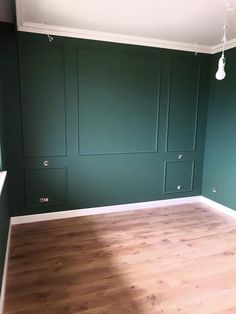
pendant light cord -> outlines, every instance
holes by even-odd
[[[224,56],[225,48],[227,40],[227,29],[229,12],[235,10],[235,7],[232,7],[230,3],[229,4],[229,0],[225,0],[226,7],[224,21],[223,31],[222,44],[223,42],[222,52],[223,58]]]
[[[227,40],[227,25],[225,22],[224,27],[224,31],[222,39],[223,45],[222,50],[222,54],[224,58],[224,56],[225,48]]]

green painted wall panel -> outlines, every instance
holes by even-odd
[[[153,200],[158,195],[162,195],[162,182],[163,178],[162,163],[159,157],[154,154],[119,154],[115,155],[85,156],[80,158],[80,167],[74,167],[71,189],[72,189],[71,193],[74,204],[76,204],[78,195],[76,197],[76,190],[79,194],[81,207],[100,206],[111,204],[118,204]]]
[[[196,142],[196,132],[198,117],[199,88],[200,80],[200,62],[193,56],[185,57],[187,56],[173,56],[171,62],[170,66],[169,99],[169,103],[167,108],[168,112],[168,119],[167,130],[166,147],[167,151],[179,151],[194,150]]]
[[[54,156],[66,156],[66,130],[65,87],[65,80],[64,57],[63,46],[59,45],[55,45],[51,46],[46,43],[28,40],[20,41],[19,54],[20,52],[20,73],[21,95],[23,129],[24,151],[25,157]]]
[[[226,51],[226,78],[222,81],[218,81],[215,79],[215,75],[217,68],[218,60],[220,56],[218,55],[213,56],[212,63],[210,89],[209,102],[208,121],[206,143],[204,168],[203,187],[203,195],[211,199],[236,210],[236,195],[235,191],[236,181],[236,90],[235,86],[236,78],[236,49]],[[217,190],[214,194],[212,190],[214,188]]]
[[[7,135],[14,144],[14,156],[8,152],[8,164],[14,171],[8,176],[13,188],[11,192],[13,196],[12,214],[16,215],[117,204],[147,201],[169,198],[199,195],[201,188],[207,102],[207,92],[208,58],[203,55],[141,47],[55,37],[52,43],[49,43],[46,36],[19,33],[18,36],[21,103],[15,101],[11,116],[7,117],[8,123],[17,126],[13,129],[7,128]],[[185,116],[181,126],[185,131],[184,143],[190,143],[195,125],[189,124],[195,114],[190,110],[185,110],[189,106],[196,109],[196,101],[193,105],[193,94],[199,95],[199,103],[196,132],[196,149],[185,151],[186,147],[172,130],[169,134],[170,143],[174,144],[172,137],[176,138],[178,151],[166,151],[166,140],[168,99],[171,94],[177,105],[171,112],[176,114],[171,119],[171,126],[180,125],[180,114]],[[183,161],[194,160],[195,170],[192,180],[192,190],[188,184],[190,175],[188,170],[183,169],[183,177],[187,187],[181,191],[172,190],[168,194],[163,191],[164,182],[165,161],[178,161],[179,154],[183,154]],[[182,65],[172,67],[172,76],[177,80],[180,71],[183,67],[186,73],[193,75],[191,85],[186,79],[180,84],[169,85],[171,60],[178,60]],[[45,197],[55,191],[53,204],[38,206],[38,199]],[[66,185],[64,177],[58,178],[55,174],[54,169],[67,169]],[[179,171],[168,172],[168,182],[178,180]],[[38,59],[45,60],[46,67],[38,70]],[[47,120],[40,114],[40,103],[47,114]],[[201,78],[199,82],[196,71],[202,63]],[[193,67],[192,71],[185,68],[185,62]],[[43,90],[39,85],[44,79]],[[44,167],[44,161],[49,161],[48,166]],[[65,204],[59,197],[59,193],[65,200]],[[29,51],[33,58],[28,61]],[[46,172],[47,180],[42,178]],[[66,189],[68,197],[63,196]],[[180,91],[172,91],[178,87]],[[173,75],[173,70],[179,72]],[[179,94],[186,93],[186,97]],[[26,146],[28,151],[24,154]],[[180,105],[180,100],[185,103]]]
[[[130,53],[126,51],[117,51],[113,49],[92,49],[79,49],[78,56],[79,96],[79,154],[131,153],[136,152],[154,152],[157,150],[159,97],[160,91],[160,71],[161,67],[160,56],[149,53]]]
[[[187,160],[179,161],[181,160],[177,161],[169,161],[165,162],[164,186],[164,193],[182,193],[183,191],[188,192],[188,191],[192,191],[193,186],[194,170],[194,160]]]
[[[26,188],[27,208],[38,208],[46,206],[62,206],[67,204],[67,168],[62,168],[60,169],[40,169],[26,170],[25,175],[26,184]]]

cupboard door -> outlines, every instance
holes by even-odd
[[[68,169],[64,168],[56,169],[43,169],[25,170],[26,189],[27,208],[35,207],[48,206],[63,205],[67,203],[67,170]]]
[[[164,194],[171,193],[183,192],[192,191],[193,186],[194,172],[194,160],[185,160],[183,161],[166,161],[165,163],[164,180]]]

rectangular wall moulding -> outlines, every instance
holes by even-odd
[[[86,49],[86,47],[78,49],[79,105],[79,155],[111,154],[128,153],[156,152],[158,144],[158,124],[159,108],[160,78],[161,58],[159,54],[147,51],[131,51],[107,48],[102,48]]]
[[[27,207],[29,208],[33,207],[56,206],[65,205],[67,202],[67,168],[56,168],[54,169],[39,169],[25,170],[26,193]]]
[[[50,43],[45,40],[44,42],[40,41],[22,40],[19,45],[20,61],[20,74],[21,96],[24,154],[25,157],[36,157],[63,156],[67,156],[66,139],[66,125],[65,76],[64,53],[63,46],[55,43]]]
[[[200,62],[197,56],[173,56],[171,59],[170,70],[167,113],[166,145],[166,151],[170,152],[181,151],[191,151],[195,150],[196,146],[197,125],[198,117],[199,93],[200,79]]]
[[[193,189],[194,171],[195,161],[193,160],[185,160],[181,161],[165,161],[164,166],[164,194],[172,193],[191,192]]]

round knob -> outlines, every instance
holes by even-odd
[[[177,190],[180,190],[181,188],[181,186],[179,184],[177,187]]]
[[[183,155],[181,153],[178,157],[179,160],[182,159]]]
[[[49,161],[45,160],[44,162],[44,166],[47,167],[49,165]]]

